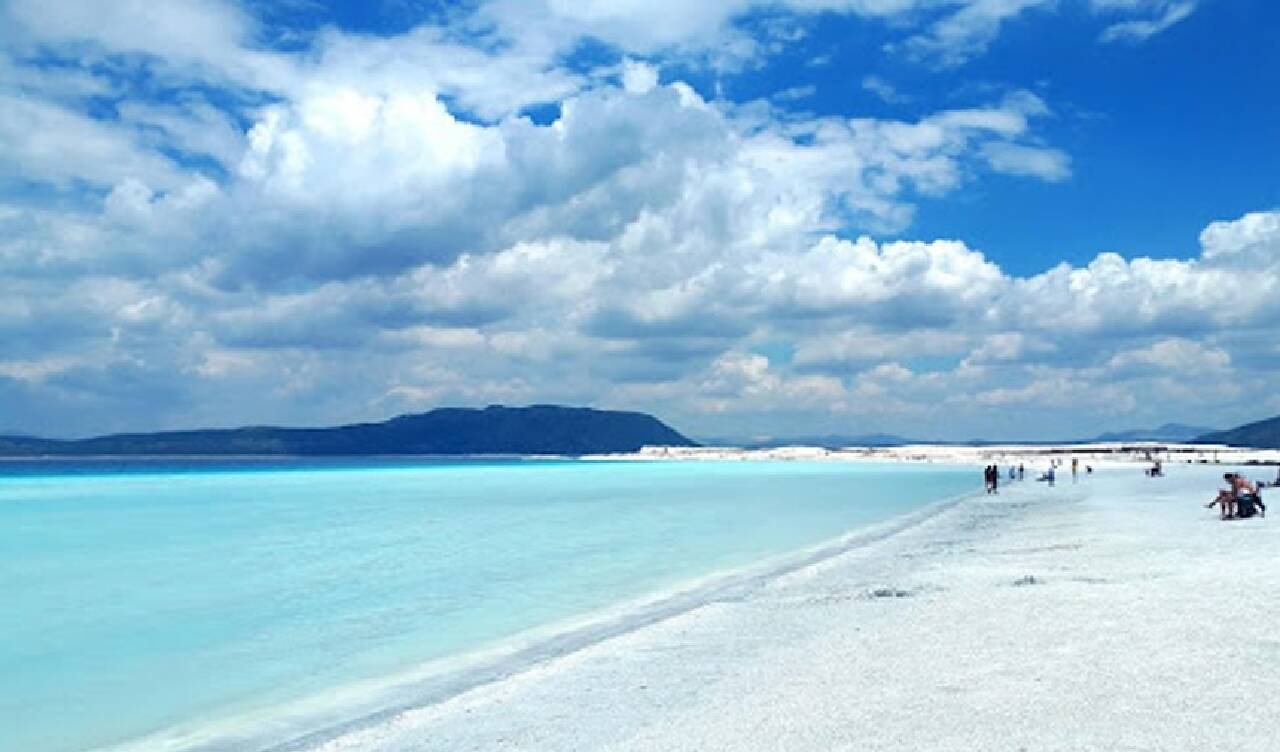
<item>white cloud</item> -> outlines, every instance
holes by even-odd
[[[959,9],[932,24],[926,32],[909,37],[900,47],[912,58],[932,62],[945,67],[961,65],[976,55],[983,54],[998,35],[1004,23],[1028,10],[1049,7],[1054,0],[969,0]]]
[[[1064,408],[1088,413],[1121,414],[1134,411],[1139,403],[1133,392],[1123,386],[1110,384],[1101,384],[1089,379],[1063,373],[1049,373],[1019,387],[1001,387],[980,392],[972,399],[979,405],[990,407]]]
[[[998,363],[1016,363],[1027,359],[1035,354],[1053,352],[1056,348],[1053,342],[1017,331],[993,333],[983,338],[980,345],[973,350],[965,359],[965,364],[978,365]]]
[[[243,155],[245,146],[244,135],[228,113],[197,98],[178,105],[160,105],[138,102],[122,102],[117,109],[122,122],[134,126],[142,131],[138,140],[184,154],[207,156],[227,168],[233,168]]]
[[[994,171],[1014,175],[1036,177],[1049,182],[1059,182],[1071,176],[1070,159],[1066,153],[1057,149],[1031,146],[1005,142],[991,142],[983,145],[981,151],[982,155]]]
[[[817,89],[816,85],[809,84],[807,85],[801,85],[785,88],[773,94],[771,98],[776,101],[789,102],[794,101],[798,101],[811,98],[817,93]]]
[[[1228,267],[1238,266],[1246,269],[1273,266],[1280,260],[1280,212],[1275,211],[1249,213],[1236,220],[1212,222],[1200,235],[1203,258],[1209,263]]]
[[[1226,350],[1183,338],[1168,338],[1156,342],[1147,347],[1120,352],[1111,358],[1108,364],[1112,370],[1124,370],[1136,368],[1148,368],[1180,375],[1202,375],[1206,372],[1222,372],[1231,365],[1231,356]]]
[[[160,4],[139,0],[119,0],[106,4],[85,0],[72,0],[51,4],[37,0],[11,0],[0,12],[13,31],[15,49],[60,47],[83,59],[93,60],[112,55],[134,55],[159,65],[158,70],[212,78],[216,81],[263,88],[280,88],[291,81],[291,67],[282,57],[253,49],[258,30],[252,18],[232,3],[221,0],[173,0]]]
[[[899,104],[907,102],[910,98],[902,94],[890,83],[879,76],[867,75],[862,79],[861,86],[864,90],[870,92],[886,103],[891,104]]]
[[[966,331],[967,327],[894,329],[870,322],[856,320],[852,322],[840,321],[828,331],[820,332],[809,331],[799,342],[791,362],[799,369],[837,373],[850,373],[887,362],[911,359],[925,352],[932,356],[957,356],[965,352],[974,336]],[[805,320],[806,326],[813,327],[813,320]]]
[[[1197,0],[1091,0],[1095,10],[1102,11],[1120,10],[1133,11],[1145,11],[1157,13],[1154,17],[1117,22],[1104,29],[1099,38],[1103,42],[1127,41],[1137,43],[1163,32],[1189,17],[1197,8]]]
[[[5,174],[36,182],[45,182],[66,188],[81,181],[94,186],[108,186],[132,176],[161,187],[175,186],[181,182],[181,172],[169,159],[145,147],[130,130],[112,123],[95,120],[58,105],[22,97],[10,96],[0,92],[0,167]]]
[[[802,254],[771,255],[749,271],[759,280],[757,296],[778,308],[796,311],[833,313],[850,312],[890,321],[937,324],[950,322],[958,318],[981,317],[1006,283],[999,269],[980,254],[955,241],[913,242],[901,241],[879,245],[866,236],[854,242],[825,237]]]
[[[651,90],[658,84],[659,76],[657,68],[651,64],[627,58],[623,60],[622,81],[623,87],[628,93],[643,94]]]

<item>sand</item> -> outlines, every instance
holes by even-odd
[[[762,584],[752,589],[551,660],[431,706],[413,709],[322,744],[324,750],[1268,750],[1280,748],[1280,603],[1280,519],[1222,522],[1204,507],[1225,467],[1174,464],[1165,478],[1146,478],[1139,467],[1119,465],[1072,484],[1069,471],[1054,490],[1028,480],[992,496],[974,496],[901,533]],[[1275,470],[1259,468],[1252,476],[1270,479]]]

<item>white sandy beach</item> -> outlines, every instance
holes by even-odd
[[[1146,479],[1136,465],[1119,465],[1050,489],[1029,479],[992,497],[975,496],[897,535],[770,581],[740,597],[716,602],[546,662],[437,705],[411,710],[322,744],[328,750],[1272,750],[1280,744],[1280,721],[1271,705],[1280,692],[1280,531],[1275,520],[1220,521],[1203,507],[1227,466],[1171,465],[1166,478]],[[1256,468],[1251,477],[1270,480],[1275,468]]]

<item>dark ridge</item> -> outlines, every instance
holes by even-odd
[[[1090,440],[1094,442],[1108,443],[1138,441],[1188,442],[1213,431],[1211,428],[1171,423],[1152,429],[1138,429],[1125,431],[1104,433]]]
[[[1224,444],[1234,446],[1267,449],[1280,449],[1280,416],[1247,424],[1228,430],[1206,433],[1196,438],[1196,443]]]
[[[400,416],[380,423],[365,423],[326,428],[254,427],[117,434],[78,440],[56,440],[17,436],[0,437],[0,456],[314,456],[542,454],[573,455],[635,451],[646,445],[695,446],[696,444],[652,416],[641,413],[543,405],[508,407],[495,405],[483,409],[441,408],[425,413]]]

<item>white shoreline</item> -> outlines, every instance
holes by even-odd
[[[1199,505],[1210,496],[1223,467],[1167,465],[1168,478],[1148,479],[1132,466],[1108,465],[1074,486],[1068,477],[1054,489],[1027,480],[994,497],[974,497],[896,535],[788,574],[740,597],[720,600],[587,647],[435,705],[409,711],[317,746],[323,750],[650,750],[1147,749],[1272,750],[1277,733],[1268,703],[1280,692],[1280,640],[1272,631],[1280,619],[1280,531],[1267,519],[1222,523]]]
[[[1169,442],[1113,442],[1108,443],[1052,444],[993,444],[989,445],[929,444],[876,447],[825,448],[808,446],[792,446],[764,449],[745,449],[733,447],[703,447],[647,446],[634,453],[590,455],[582,459],[624,461],[741,461],[772,460],[941,463],[952,464],[1023,464],[1029,467],[1047,467],[1051,460],[1065,461],[1068,466],[1072,457],[1078,459],[1082,465],[1104,465],[1161,462],[1167,464],[1280,464],[1280,450]]]

